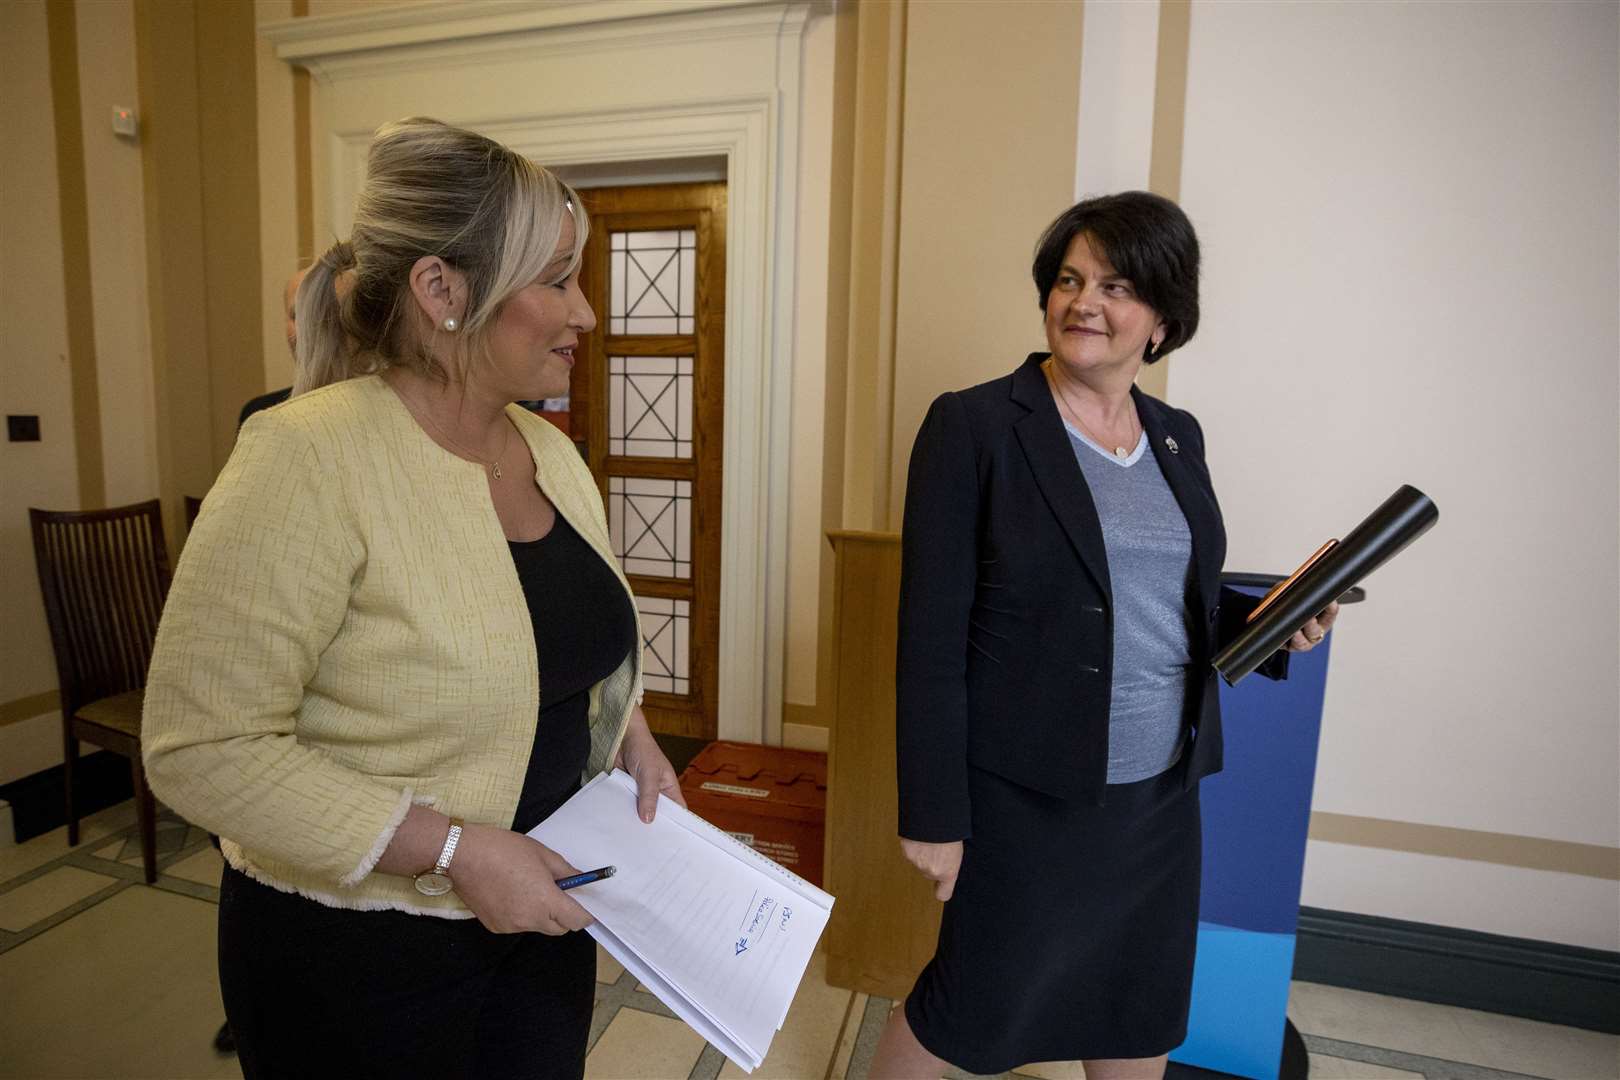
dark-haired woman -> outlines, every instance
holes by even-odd
[[[883,1034],[872,1077],[938,1076],[948,1066],[996,1074],[1035,1061],[1083,1060],[1088,1079],[1162,1077],[1167,1054],[1186,1037],[1200,884],[1199,779],[1221,769],[1220,705],[1208,659],[1254,603],[1219,586],[1226,539],[1196,419],[1137,390],[1137,372],[1189,340],[1197,328],[1199,247],[1191,223],[1173,202],[1145,192],[1130,192],[1082,201],[1055,220],[1039,241],[1032,269],[1051,352],[1031,356],[1010,375],[935,400],[914,443],[905,508],[897,686],[901,848],[946,902],[936,954]],[[1286,648],[1303,652],[1322,640],[1338,611],[1333,606],[1295,635]],[[1287,657],[1279,652],[1263,673],[1283,678]]]

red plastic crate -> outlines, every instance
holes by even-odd
[[[827,754],[723,741],[710,743],[690,763],[679,779],[689,809],[815,885],[822,885],[827,776]]]

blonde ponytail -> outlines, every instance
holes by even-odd
[[[344,306],[340,278],[355,266],[352,245],[341,240],[318,259],[300,284],[295,300],[295,322],[297,326],[293,394],[297,395],[366,372],[354,369],[358,354],[354,341],[345,328]]]

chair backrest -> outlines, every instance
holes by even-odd
[[[183,508],[188,537],[201,508],[203,499],[199,497],[188,495],[183,495]]]
[[[68,716],[91,701],[144,686],[170,575],[158,499],[94,512],[29,510],[36,562],[57,666],[63,709]]]

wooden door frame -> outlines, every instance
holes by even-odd
[[[574,434],[598,480],[605,506],[609,501],[608,475],[672,477],[692,481],[690,582],[626,572],[638,595],[692,600],[688,633],[689,698],[648,689],[642,706],[654,731],[712,739],[718,736],[719,702],[720,605],[724,462],[726,262],[727,189],[724,181],[597,188],[580,192],[592,220],[583,286],[599,321],[584,343],[584,363],[576,369],[570,411],[585,430]],[[609,232],[692,228],[696,233],[698,289],[693,335],[615,335],[610,333]],[[693,455],[681,462],[608,454],[607,358],[616,355],[693,356]]]

